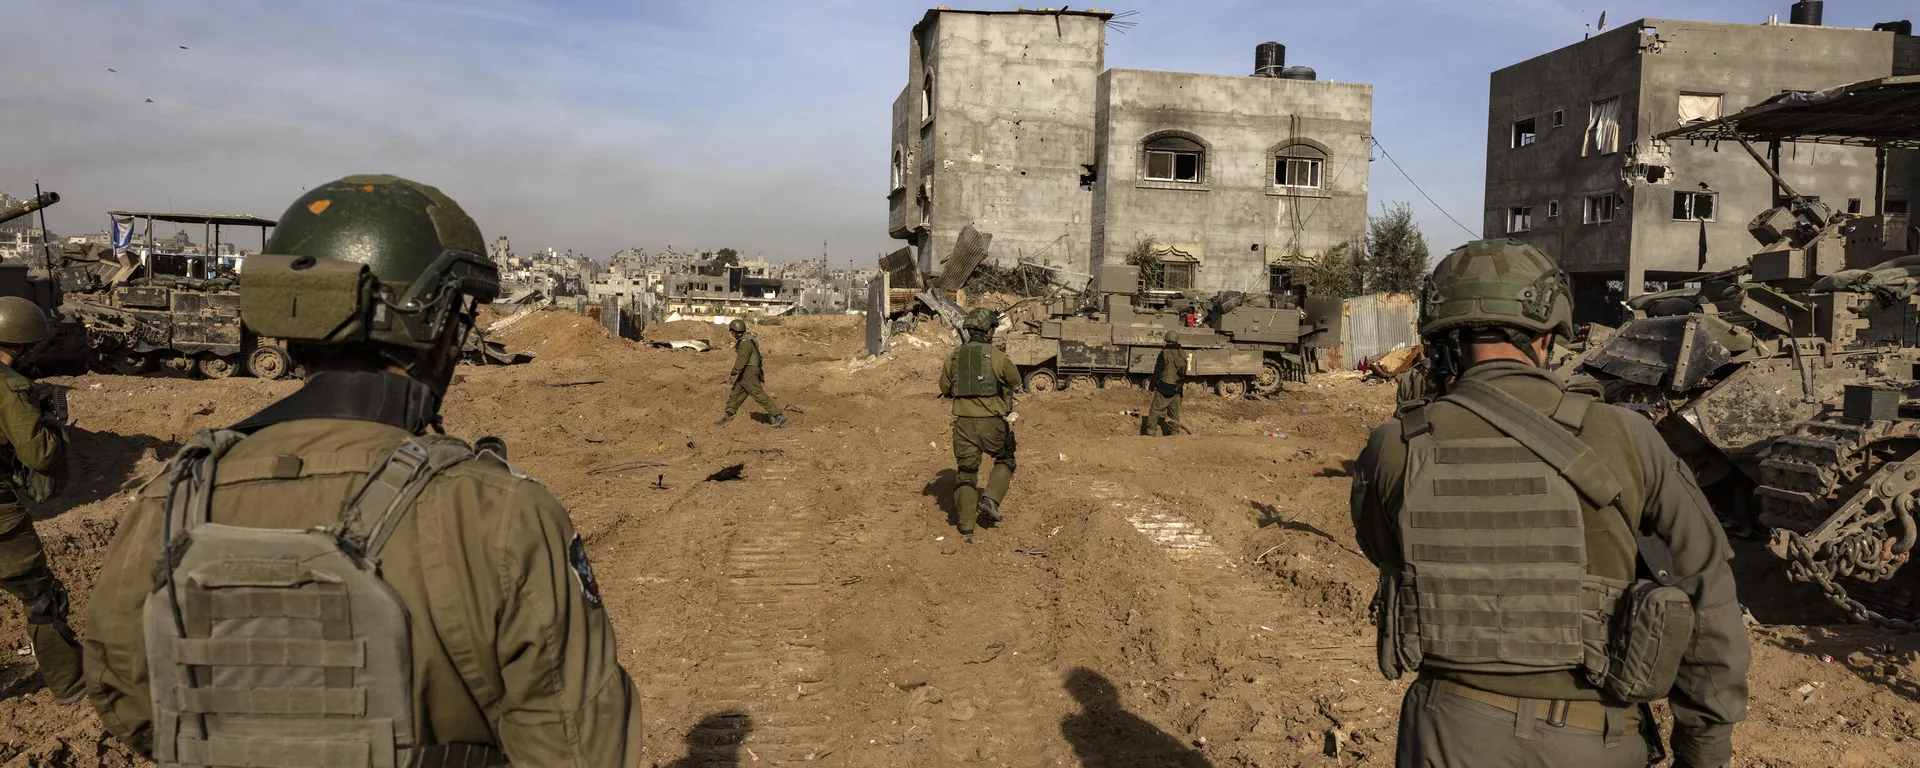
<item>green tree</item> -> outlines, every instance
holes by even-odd
[[[1385,204],[1381,215],[1369,217],[1366,252],[1360,263],[1360,276],[1363,288],[1369,292],[1418,292],[1429,269],[1429,253],[1426,239],[1412,218],[1410,207],[1406,202]]]
[[[721,248],[716,253],[711,262],[714,267],[727,267],[738,266],[739,262],[739,256],[737,250],[730,248]]]
[[[1299,282],[1306,286],[1309,295],[1345,298],[1360,295],[1362,291],[1360,267],[1351,244],[1343,242],[1333,246],[1311,260],[1301,255],[1291,260],[1296,264],[1295,274]]]
[[[1125,264],[1139,267],[1139,292],[1160,290],[1164,285],[1164,267],[1160,258],[1153,250],[1155,239],[1153,235],[1145,235],[1140,238],[1134,247],[1125,257]]]

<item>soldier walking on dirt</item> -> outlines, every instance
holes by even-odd
[[[1179,427],[1185,380],[1188,370],[1187,356],[1178,349],[1176,332],[1168,331],[1164,338],[1164,348],[1159,354],[1149,384],[1151,399],[1147,413],[1142,422],[1141,435],[1150,437],[1157,429],[1162,437],[1176,434]]]
[[[1016,441],[1009,422],[1014,393],[1020,384],[1019,373],[1007,355],[990,342],[999,314],[983,308],[973,310],[963,319],[961,331],[963,341],[944,364],[940,379],[940,397],[953,399],[952,443],[957,463],[955,498],[957,529],[972,544],[977,519],[983,515],[991,525],[1005,519],[1001,509],[1016,468]],[[993,464],[984,494],[976,485],[983,455],[992,456]]]
[[[729,323],[729,329],[735,340],[736,358],[730,375],[732,387],[724,415],[715,421],[716,425],[724,424],[733,419],[737,411],[750,395],[756,400],[769,417],[771,426],[778,428],[784,426],[787,420],[774,401],[764,390],[763,361],[756,337],[749,333],[745,320],[736,318]]]
[[[261,255],[249,257],[241,296],[243,320],[254,333],[289,340],[291,354],[311,372],[306,386],[227,429],[201,431],[129,503],[94,587],[86,649],[88,694],[103,723],[119,740],[163,766],[640,766],[640,709],[584,546],[563,506],[536,481],[506,462],[504,444],[487,438],[481,451],[439,433],[440,411],[476,307],[499,295],[498,273],[475,223],[438,189],[390,176],[352,176],[314,188],[290,205]]]
[[[21,601],[28,615],[30,643],[46,687],[61,706],[76,704],[84,694],[81,647],[68,623],[70,598],[64,584],[52,573],[40,539],[21,497],[51,487],[36,488],[35,480],[64,479],[67,443],[62,424],[30,395],[32,382],[16,371],[27,351],[50,335],[48,320],[40,307],[25,298],[0,297],[0,382],[5,385],[0,397],[0,460],[5,460],[7,475],[0,479],[0,585]]]
[[[1351,509],[1360,546],[1383,573],[1374,606],[1381,671],[1390,679],[1417,673],[1402,702],[1396,763],[1403,768],[1644,766],[1661,757],[1660,730],[1647,703],[1666,697],[1673,713],[1674,766],[1719,768],[1730,762],[1732,725],[1746,717],[1749,650],[1725,537],[1690,473],[1646,419],[1569,386],[1542,365],[1553,345],[1572,332],[1568,278],[1547,255],[1517,240],[1482,240],[1453,251],[1435,268],[1425,287],[1420,330],[1444,390],[1376,428],[1356,467]]]

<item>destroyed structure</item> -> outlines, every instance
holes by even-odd
[[[1740,148],[1715,142],[1658,141],[1653,136],[1691,122],[1716,120],[1726,113],[1786,91],[1814,92],[1855,81],[1920,72],[1920,40],[1911,36],[1911,23],[1895,22],[1871,30],[1820,27],[1820,2],[1794,3],[1789,23],[1739,24],[1643,19],[1495,72],[1491,77],[1483,233],[1488,237],[1518,237],[1557,257],[1572,277],[1576,322],[1620,322],[1620,300],[1745,263],[1753,248],[1747,225],[1752,215],[1780,204],[1782,191]],[[1762,149],[1787,183],[1839,212],[1870,216],[1885,212],[1891,229],[1904,230],[1920,165],[1909,151],[1791,143]],[[1903,238],[1890,246],[1903,253]]]
[[[1260,44],[1252,76],[1104,69],[1105,35],[1113,13],[1057,9],[993,12],[931,9],[911,32],[907,83],[893,104],[889,233],[913,246],[920,271],[938,274],[968,224],[993,234],[995,247],[987,263],[1003,269],[1030,262],[1089,279],[1099,264],[1120,264],[1143,245],[1166,265],[1167,288],[1268,292],[1278,266],[1360,238],[1365,228],[1372,89],[1369,85],[1319,81],[1311,68],[1285,65],[1283,45]]]

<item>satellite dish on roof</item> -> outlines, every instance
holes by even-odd
[[[1600,14],[1596,26],[1596,31],[1603,31],[1606,27],[1606,12],[1604,9]]]

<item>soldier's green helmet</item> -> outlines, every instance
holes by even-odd
[[[49,323],[45,311],[32,301],[20,297],[0,297],[0,346],[25,347],[35,345],[47,338],[49,334]]]
[[[730,331],[736,333],[744,333],[747,329],[747,325],[744,319],[736,318],[729,322],[728,326]]]
[[[965,330],[991,332],[997,327],[999,320],[999,313],[987,308],[975,308],[967,313],[962,320],[961,328]]]
[[[457,203],[434,187],[388,175],[353,175],[314,188],[295,201],[282,216],[261,254],[246,259],[241,292],[243,322],[258,334],[287,340],[296,347],[370,345],[418,377],[441,388],[452,374],[448,346],[462,343],[458,334],[470,328],[476,304],[492,301],[501,292],[497,266],[484,256],[485,245],[479,228]],[[431,358],[444,370],[415,370]]]
[[[1513,239],[1488,239],[1471,242],[1449,253],[1426,279],[1418,333],[1424,338],[1436,338],[1454,330],[1474,328],[1518,328],[1532,336],[1550,332],[1563,344],[1572,336],[1571,294],[1568,278],[1553,259],[1533,246]]]

